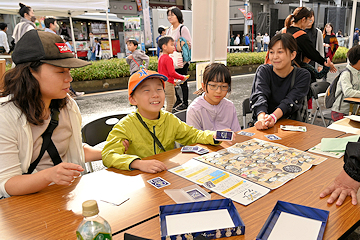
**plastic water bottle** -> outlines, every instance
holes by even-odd
[[[112,233],[111,228],[109,224],[105,219],[98,215],[99,211],[97,203],[95,200],[88,200],[82,204],[84,220],[80,224],[76,232],[77,238],[79,240],[112,240]]]

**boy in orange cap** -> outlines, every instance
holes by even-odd
[[[161,109],[164,104],[165,96],[164,87],[167,77],[154,71],[142,69],[132,75],[129,80],[128,86],[129,102],[133,105],[137,106],[137,110],[123,118],[116,124],[110,133],[106,141],[106,145],[102,151],[102,157],[104,165],[108,167],[113,167],[124,170],[129,170],[138,169],[145,172],[154,173],[160,172],[167,169],[164,163],[157,160],[142,160],[140,159],[169,150],[173,149],[175,141],[181,144],[186,145],[197,143],[208,144],[219,144],[214,139],[214,131],[201,131],[189,126],[170,113]]]

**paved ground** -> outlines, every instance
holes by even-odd
[[[77,99],[83,118],[83,125],[97,118],[115,113],[116,112],[132,112],[135,108],[131,106],[128,102],[127,90],[119,90],[117,91],[113,91],[91,94],[87,94]],[[234,104],[236,108],[240,125],[243,125],[242,114],[242,104],[243,100],[249,97],[251,93],[251,88],[254,76],[254,74],[249,74],[245,75],[232,76],[232,89],[231,93],[228,97]],[[191,102],[197,95],[192,94],[195,90],[195,82],[189,82],[189,97]],[[328,81],[331,83],[338,73],[333,74],[329,73],[328,76]],[[338,64],[336,65],[339,70],[343,70],[346,65],[347,64]],[[316,120],[315,124],[322,125],[321,121]],[[250,115],[246,119],[250,120]],[[321,98],[320,100],[321,104],[323,101]]]

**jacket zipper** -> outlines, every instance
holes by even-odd
[[[156,153],[156,145],[155,138],[153,142],[154,146],[154,156]],[[153,126],[153,132],[156,137],[155,130],[155,126]]]

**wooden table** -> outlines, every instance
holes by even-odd
[[[167,171],[157,174],[142,173],[137,170],[129,172],[111,169],[105,172],[107,177],[114,177],[115,181],[98,177],[99,172],[86,175],[76,180],[73,185],[68,187],[53,185],[35,194],[24,196],[16,196],[0,200],[0,233],[3,239],[74,239],[76,229],[83,218],[78,211],[70,211],[76,206],[81,207],[82,199],[95,191],[94,186],[101,187],[103,193],[109,191],[116,193],[120,192],[131,199],[118,207],[99,201],[100,215],[109,221],[114,234],[114,239],[122,239],[124,232],[153,239],[160,239],[160,229],[158,213],[160,205],[175,204],[164,192],[163,189],[177,189],[194,184]],[[326,203],[327,198],[319,199],[319,193],[331,182],[341,169],[343,163],[342,159],[330,159],[316,166],[255,202],[247,206],[243,206],[237,203],[235,205],[246,226],[246,235],[229,239],[254,239],[260,230],[277,200],[281,200],[331,211],[323,239],[337,239],[360,218],[360,205],[352,207],[350,198],[347,198],[343,206],[337,207]],[[274,133],[282,138],[278,143],[294,147],[298,144],[298,149],[305,150],[319,143],[322,137],[337,137],[345,134],[341,132],[288,120],[281,120],[274,128],[264,131],[257,131],[253,128],[245,130],[257,133],[252,137],[263,139],[263,135]],[[164,161],[169,169],[184,163],[196,155],[189,153],[180,153],[179,148],[147,158]],[[305,125],[309,128],[307,133],[295,132],[286,132],[278,129],[280,124]],[[162,189],[156,189],[145,181],[160,176],[172,184]],[[225,142],[220,146],[203,146],[212,151],[216,151],[231,145]],[[242,142],[251,138],[237,134],[235,142]],[[212,193],[212,199],[221,199],[220,195]]]
[[[343,101],[348,103],[350,104],[349,115],[353,114],[353,108],[354,104],[359,105],[360,103],[360,98],[350,97],[349,98],[345,98]],[[356,115],[358,115],[359,107],[356,112]]]

